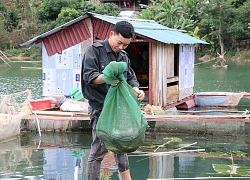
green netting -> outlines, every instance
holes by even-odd
[[[117,62],[113,61],[104,69],[103,74],[104,74],[103,79],[106,83],[111,84],[119,82],[117,86],[112,86],[110,87],[105,99],[103,109],[101,113],[96,127],[96,131],[97,135],[104,143],[107,149],[114,152],[132,152],[139,148],[145,139],[145,132],[148,127],[147,121],[140,108],[140,101],[137,100],[138,95],[135,91],[126,81],[122,73],[126,70],[127,64],[124,62]]]

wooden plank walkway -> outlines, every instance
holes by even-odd
[[[165,122],[171,121],[182,122],[250,122],[250,114],[246,114],[246,115],[242,114],[238,114],[218,115],[193,115],[187,114],[185,115],[145,115],[145,116],[148,121]],[[58,121],[69,120],[83,121],[90,120],[89,117],[90,116],[86,113],[76,112],[71,112],[51,111],[32,111],[37,114],[39,120],[60,120]],[[27,120],[34,119],[35,115],[33,114],[31,115],[27,115],[22,118]]]

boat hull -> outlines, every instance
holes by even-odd
[[[200,93],[196,93],[195,96],[195,102],[196,106],[218,106],[231,107],[237,107],[241,99],[244,95],[244,93],[223,92],[202,92]]]

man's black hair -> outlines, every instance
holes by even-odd
[[[113,29],[114,33],[116,34],[120,34],[125,38],[132,38],[134,34],[134,28],[132,24],[126,21],[120,21],[116,23]]]

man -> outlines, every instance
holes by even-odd
[[[82,92],[84,96],[89,101],[90,109],[89,107],[90,118],[90,122],[92,126],[92,141],[90,154],[88,160],[87,172],[87,176],[88,180],[99,180],[100,176],[100,168],[101,162],[108,151],[105,146],[96,135],[96,124],[100,115],[104,101],[106,95],[110,86],[111,85],[106,84],[102,77],[103,76],[102,71],[111,61],[125,62],[129,65],[123,74],[127,81],[133,88],[138,94],[138,100],[143,100],[146,94],[141,90],[139,90],[139,84],[137,80],[134,72],[130,66],[130,61],[124,49],[128,47],[134,34],[134,28],[129,22],[125,21],[121,21],[116,23],[113,29],[109,34],[109,38],[101,42],[95,43],[86,50],[83,60],[82,71]],[[118,168],[122,180],[131,180],[128,157],[126,153],[114,153]],[[112,86],[116,86],[119,82],[112,84]],[[111,111],[112,114],[112,108]]]

